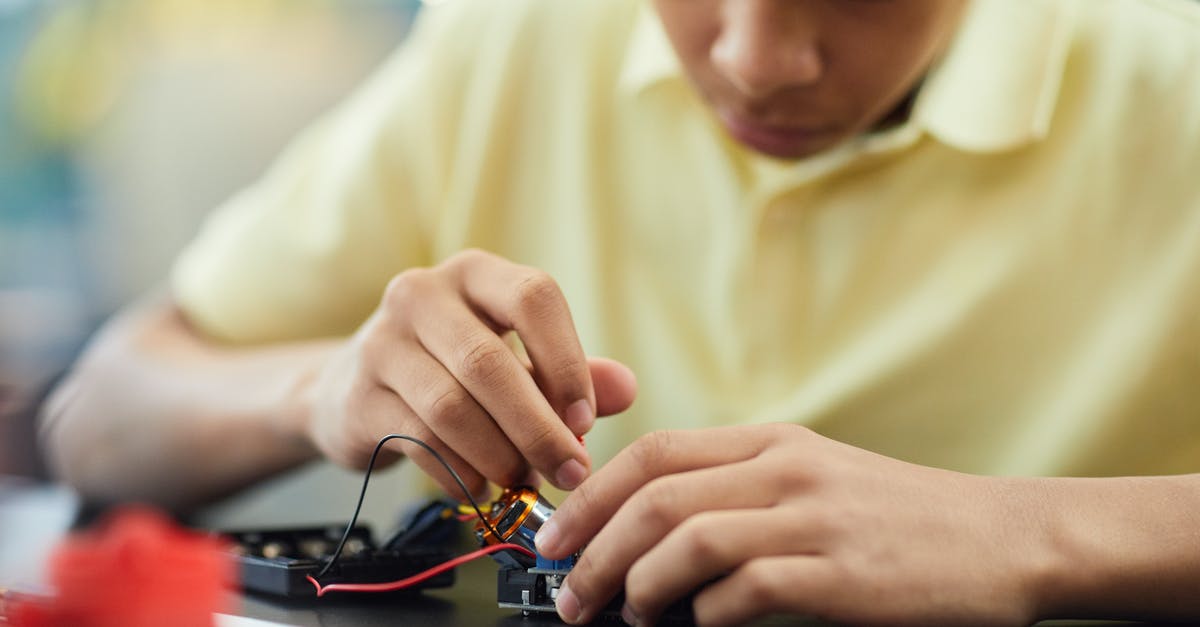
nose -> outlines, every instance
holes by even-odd
[[[726,4],[721,31],[712,46],[710,54],[713,65],[732,85],[748,97],[761,98],[785,89],[810,86],[819,81],[824,71],[818,40],[819,29],[811,15],[807,15],[799,3],[788,2],[786,7],[776,0],[737,0]]]

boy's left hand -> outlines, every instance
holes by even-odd
[[[797,425],[775,424],[649,434],[633,443],[568,497],[538,535],[538,550],[549,558],[562,558],[588,544],[558,597],[559,614],[570,623],[589,622],[623,586],[627,595],[623,615],[630,623],[653,624],[669,603],[701,587],[694,604],[696,622],[705,625],[734,624],[775,613],[804,614],[854,624],[1028,624],[1039,617],[1039,595],[1054,552],[1040,517],[1045,512],[1035,479],[986,478],[909,464],[831,440]]]

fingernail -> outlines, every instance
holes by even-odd
[[[572,459],[565,462],[559,467],[555,474],[555,478],[557,486],[566,490],[572,490],[579,486],[587,476],[587,469],[577,460]]]
[[[595,414],[590,403],[584,398],[573,403],[567,408],[564,419],[565,423],[572,432],[578,435],[588,432],[594,423],[595,418]]]
[[[568,584],[565,581],[558,591],[556,599],[556,609],[558,614],[565,622],[574,624],[579,620],[581,613],[581,608],[578,600],[570,589]]]
[[[621,615],[622,620],[628,625],[635,626],[639,624],[639,619],[637,615],[628,604],[622,606]]]
[[[535,545],[539,554],[552,553],[559,543],[560,537],[560,531],[554,517],[544,523],[535,535]]]

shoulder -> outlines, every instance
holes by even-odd
[[[611,54],[619,51],[628,39],[640,2],[635,0],[444,0],[425,9],[417,27],[418,39],[423,34],[437,40],[442,52],[461,61],[487,65],[520,59],[533,60],[536,54],[539,66],[582,59],[580,55]]]
[[[1092,73],[1098,86],[1110,88],[1141,100],[1150,95],[1172,96],[1196,100],[1200,95],[1200,3],[1193,0],[1088,0],[1077,5],[1077,29],[1073,54],[1076,70]],[[1127,93],[1129,88],[1150,91],[1136,94]]]
[[[1181,33],[1195,33],[1200,31],[1200,4],[1192,0],[1088,0],[1079,4],[1078,10],[1082,22],[1089,23],[1118,32],[1123,30],[1134,31],[1149,29],[1159,32],[1174,31]]]
[[[1192,0],[1086,0],[1077,3],[1076,30],[1064,77],[1063,96],[1070,104],[1066,111],[1102,134],[1110,150],[1131,149],[1144,158],[1179,165],[1197,165],[1200,158],[1200,3]]]
[[[1077,11],[1078,29],[1077,42],[1084,53],[1094,55],[1103,60],[1112,68],[1148,75],[1157,73],[1164,74],[1180,69],[1180,64],[1193,65],[1200,54],[1200,3],[1190,0],[1090,0],[1078,4]]]
[[[595,102],[614,87],[644,0],[443,0],[424,9],[409,39],[395,57],[395,65],[422,74],[421,89],[429,98],[422,106],[437,108],[436,116],[454,125],[445,131],[453,135],[466,128],[478,138],[493,137],[491,131],[507,133],[506,127],[588,101]],[[397,81],[387,89],[396,89]]]

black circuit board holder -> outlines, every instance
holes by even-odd
[[[556,613],[555,598],[563,580],[570,571],[508,565],[502,565],[498,572],[497,599],[499,607],[520,610],[526,617],[536,613]],[[694,623],[692,608],[693,595],[669,605],[659,620],[666,623]],[[624,597],[622,593],[612,600],[597,618],[620,620]]]
[[[343,525],[225,532],[221,534],[233,541],[240,582],[244,591],[293,598],[310,598],[316,596],[316,591],[308,576],[316,577],[327,561],[328,554],[311,551],[305,552],[302,548],[319,542],[332,547],[344,529]],[[453,558],[453,554],[448,547],[428,544],[411,544],[395,547],[380,547],[373,541],[370,529],[364,525],[352,529],[347,544],[352,550],[344,551],[338,561],[320,580],[321,584],[342,583],[374,583],[394,581],[417,574]],[[405,589],[404,592],[453,586],[456,572],[451,569]]]

